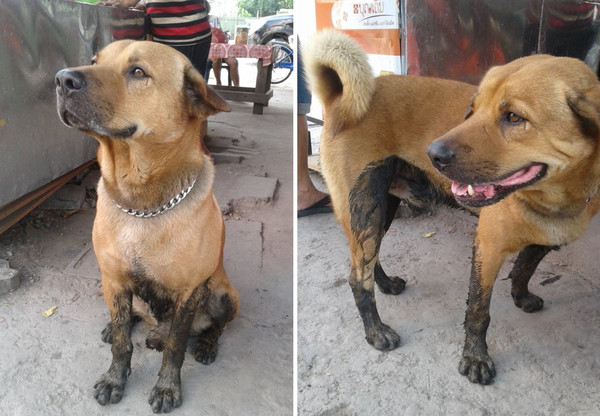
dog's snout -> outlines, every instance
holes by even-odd
[[[443,142],[435,141],[427,147],[427,154],[435,167],[438,169],[442,169],[449,165],[454,157],[454,154],[449,146],[448,146]]]
[[[83,89],[86,85],[86,81],[84,76],[82,72],[74,70],[68,69],[63,69],[56,74],[55,80],[56,86],[58,90],[64,93],[69,93],[79,91]]]

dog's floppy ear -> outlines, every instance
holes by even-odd
[[[200,74],[191,64],[185,67],[184,80],[184,92],[190,103],[190,111],[195,114],[202,115],[205,117],[222,111],[227,112],[231,111],[224,99],[208,86]]]
[[[478,95],[478,93],[476,93],[472,98],[468,108],[466,110],[464,116],[464,120],[468,119],[473,113],[474,111],[474,103],[475,99]]]
[[[588,90],[583,93],[572,91],[567,94],[567,102],[570,108],[577,118],[579,122],[582,133],[587,136],[593,138],[598,138],[600,134],[600,84]]]

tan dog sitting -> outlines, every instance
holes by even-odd
[[[56,75],[57,105],[60,118],[68,126],[78,128],[99,141],[98,157],[102,175],[98,188],[98,202],[93,231],[94,248],[101,270],[104,296],[111,315],[111,322],[103,336],[112,342],[113,359],[110,368],[95,385],[95,397],[101,405],[120,402],[128,375],[133,347],[131,340],[132,320],[132,297],[137,296],[145,301],[159,325],[149,336],[147,345],[164,351],[158,380],[148,399],[154,412],[168,412],[182,403],[180,373],[188,338],[191,334],[196,336],[192,352],[198,361],[207,364],[215,360],[218,339],[228,321],[234,318],[239,308],[238,294],[230,284],[223,266],[224,225],[221,213],[212,191],[214,168],[210,158],[200,150],[200,125],[211,114],[229,110],[225,102],[206,85],[202,77],[182,54],[167,46],[150,42],[119,41],[111,44],[96,55],[91,65],[62,70]]]

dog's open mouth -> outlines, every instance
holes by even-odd
[[[479,184],[464,184],[453,181],[451,189],[457,202],[464,205],[475,207],[480,207],[494,204],[516,190],[525,186],[533,184],[545,176],[547,169],[547,165],[538,163],[534,163],[523,168],[498,181],[489,183]]]
[[[60,118],[66,126],[71,127],[75,127],[75,124],[73,118],[69,112],[65,110],[61,112],[59,112],[59,114]]]

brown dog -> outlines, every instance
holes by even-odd
[[[600,207],[599,187],[600,183],[600,85],[596,76],[583,62],[575,59],[539,55],[519,59],[501,67],[492,68],[482,81],[466,121],[431,144],[427,151],[434,165],[446,176],[453,180],[452,189],[457,200],[463,205],[482,208],[474,242],[466,324],[466,339],[459,371],[473,382],[489,384],[495,374],[494,364],[487,352],[486,333],[490,320],[489,308],[493,284],[500,268],[508,255],[519,253],[511,273],[512,287],[511,293],[515,304],[526,312],[533,312],[542,308],[543,300],[528,291],[528,283],[538,264],[547,253],[580,237]]]
[[[400,293],[404,287],[403,279],[386,276],[378,260],[380,243],[394,216],[400,198],[413,208],[421,209],[428,203],[458,203],[475,213],[481,211],[475,241],[466,323],[466,342],[459,370],[473,382],[490,383],[496,371],[487,351],[485,336],[489,320],[489,306],[493,282],[501,265],[510,253],[519,253],[511,274],[513,299],[516,305],[527,312],[539,311],[544,301],[527,290],[528,282],[540,261],[550,251],[579,237],[586,229],[590,219],[600,208],[600,168],[599,131],[600,87],[594,73],[579,60],[544,56],[527,57],[490,70],[478,91],[470,85],[421,77],[388,76],[374,79],[364,54],[354,42],[338,32],[326,31],[315,36],[307,50],[307,66],[313,89],[324,104],[325,120],[320,151],[323,170],[336,215],[349,240],[351,263],[350,283],[365,329],[367,341],[380,351],[398,347],[400,339],[396,332],[381,322],[375,304],[373,287],[375,281],[384,293]],[[439,171],[456,182],[449,182],[433,169],[426,152]]]
[[[93,243],[101,271],[104,296],[111,315],[111,323],[102,335],[112,341],[113,358],[110,368],[95,385],[95,397],[101,405],[120,402],[129,372],[133,346],[131,341],[132,317],[132,296],[138,296],[146,302],[159,324],[146,341],[148,346],[164,351],[159,378],[148,399],[154,412],[168,412],[182,402],[180,374],[188,337],[194,333],[193,354],[198,361],[207,364],[215,360],[218,339],[226,325],[238,312],[238,294],[230,285],[223,267],[224,223],[212,191],[214,168],[210,158],[200,150],[200,125],[211,114],[229,110],[225,102],[206,85],[202,77],[182,54],[167,46],[150,42],[119,41],[111,44],[96,55],[91,65],[62,70],[56,76],[58,114],[67,126],[78,128],[99,141],[98,157],[102,175],[98,188],[97,213],[93,229]]]
[[[364,324],[367,341],[379,350],[392,350],[400,344],[400,338],[393,329],[381,322],[375,303],[374,282],[383,293],[398,294],[405,288],[405,281],[398,277],[388,277],[379,263],[380,244],[395,215],[400,199],[416,210],[422,210],[432,203],[442,203],[457,206],[450,190],[450,181],[438,173],[426,155],[426,148],[435,139],[463,121],[476,88],[470,85],[452,81],[420,77],[388,76],[373,78],[366,56],[354,41],[339,32],[329,30],[318,33],[312,40],[305,51],[313,91],[320,98],[325,110],[325,122],[321,137],[320,152],[323,172],[331,197],[336,217],[341,224],[349,241],[351,269],[349,280],[359,312]]]

